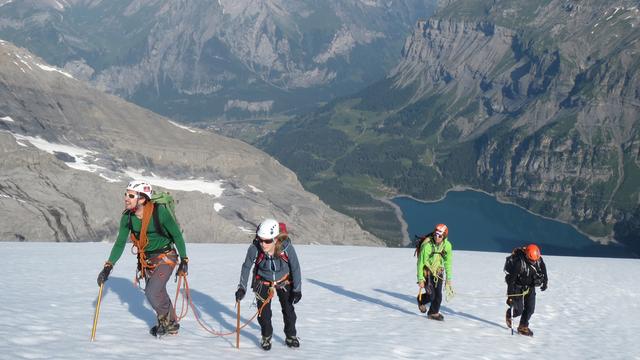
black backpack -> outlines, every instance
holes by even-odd
[[[418,256],[417,255],[420,251],[422,244],[427,238],[433,238],[434,234],[433,232],[420,236],[416,235],[414,235],[414,241],[416,244],[414,254],[414,256]]]
[[[527,261],[523,247],[518,247],[513,249],[511,255],[507,256],[505,262],[503,269],[505,273],[505,282],[508,284],[516,284],[526,286],[540,286],[544,281],[544,275],[539,262],[532,264]],[[518,270],[517,266],[521,266]]]
[[[434,232],[421,236],[413,235],[416,242],[416,248],[414,252],[414,256],[418,256],[417,255],[420,251],[421,247],[425,240],[430,239],[428,240],[432,247],[432,253],[430,254],[430,258],[437,254],[441,255],[443,258],[446,257],[447,252],[443,249],[440,253],[435,252],[435,245],[433,241],[432,240],[434,237]]]

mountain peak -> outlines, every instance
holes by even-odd
[[[1,42],[0,76],[4,94],[0,100],[0,149],[3,161],[3,172],[0,178],[0,201],[9,214],[3,218],[0,238],[4,240],[16,239],[47,241],[96,241],[115,236],[122,204],[121,194],[129,179],[147,179],[152,185],[172,191],[179,202],[177,212],[188,242],[245,242],[261,218],[274,217],[289,223],[300,243],[382,244],[376,238],[361,230],[354,221],[332,210],[302,188],[294,174],[264,153],[242,142],[178,124],[114,96],[99,92],[7,42]]]

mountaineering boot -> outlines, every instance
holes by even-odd
[[[506,319],[505,317],[506,323],[508,328],[512,328],[512,322],[511,309],[507,309],[506,314]]]
[[[519,326],[517,330],[519,334],[526,336],[533,336],[533,332],[527,327],[529,326]]]
[[[444,320],[444,316],[443,315],[439,313],[434,313],[436,314],[429,314],[428,317],[429,319],[438,321],[442,321]]]
[[[168,314],[158,316],[158,324],[150,329],[150,334],[157,337],[163,336],[167,334],[172,335],[177,334],[180,326],[175,320],[170,320]]]
[[[271,349],[271,336],[266,337],[264,336],[263,335],[261,342],[261,346],[263,350],[267,351]]]
[[[158,317],[158,323],[151,328],[149,332],[152,336],[157,337],[165,335],[166,332],[162,323],[160,320],[160,317]]]
[[[286,345],[291,348],[298,348],[300,345],[298,338],[294,336],[287,336],[286,339]]]
[[[162,325],[158,324],[152,327],[149,332],[153,337],[163,336],[165,332],[163,328],[161,329],[160,330],[161,326]]]
[[[170,320],[168,324],[164,326],[166,333],[170,335],[174,335],[178,334],[179,328],[180,328],[180,324],[174,320]]]
[[[157,331],[158,325],[154,325],[154,326],[150,328],[149,332],[152,336],[157,337]]]

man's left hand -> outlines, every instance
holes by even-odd
[[[291,295],[291,300],[293,304],[297,304],[301,299],[302,295],[301,292],[294,291]]]

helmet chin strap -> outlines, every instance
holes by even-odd
[[[141,199],[139,192],[135,195],[137,196],[136,199],[135,207],[132,209],[131,210],[135,212],[136,212],[142,208],[144,207],[144,205],[140,205],[138,201]]]

